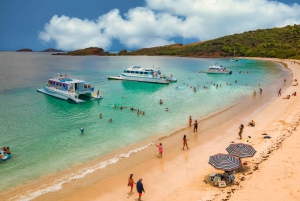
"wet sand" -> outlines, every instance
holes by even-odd
[[[299,87],[289,86],[292,82],[287,82],[288,88],[277,98],[261,111],[249,110],[227,116],[226,120],[216,122],[214,126],[203,129],[200,122],[198,131],[201,135],[194,133],[192,128],[182,129],[172,136],[159,140],[164,146],[164,153],[162,158],[158,158],[158,150],[154,145],[143,153],[138,153],[129,159],[133,162],[119,172],[85,189],[79,188],[77,192],[62,200],[66,201],[71,200],[137,200],[138,195],[135,189],[133,195],[128,198],[126,193],[130,190],[127,184],[128,175],[133,172],[135,181],[142,177],[146,193],[143,194],[142,200],[220,200],[224,199],[233,200],[263,200],[271,198],[275,200],[282,200],[281,196],[288,195],[293,200],[299,199],[300,194],[296,184],[293,188],[288,188],[291,184],[296,183],[299,176],[295,169],[300,160],[300,155],[290,153],[291,149],[296,153],[300,151],[299,142],[299,131],[296,131],[300,120],[300,112],[299,95],[288,100],[282,98],[295,91],[299,94]],[[218,153],[226,153],[225,149],[231,141],[242,142],[238,137],[238,127],[242,123],[246,126],[252,118],[256,123],[256,127],[244,126],[243,139],[251,135],[251,143],[257,151],[254,157],[242,160],[248,162],[241,172],[237,172],[234,184],[223,188],[215,187],[209,180],[209,175],[214,172],[220,172],[208,164],[209,156]],[[284,60],[293,74],[293,79],[300,77],[300,65]],[[189,150],[182,150],[182,137],[185,133],[189,139]],[[148,154],[144,161],[134,162],[141,154]],[[263,139],[265,133],[272,137],[271,139]],[[257,196],[252,196],[254,191]],[[227,115],[226,110],[222,114]],[[215,120],[210,117],[210,121]],[[276,194],[272,194],[276,189]]]

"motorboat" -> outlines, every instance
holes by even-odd
[[[209,67],[206,71],[200,71],[200,73],[215,74],[232,74],[232,71],[226,69],[226,67],[221,66],[223,65],[218,65],[218,63],[214,64],[216,65],[210,66]]]
[[[37,91],[54,97],[73,102],[78,103],[86,102],[81,98],[87,97],[92,98],[93,96],[97,96],[97,98],[103,98],[102,94],[95,95],[94,90],[94,88],[91,83],[82,80],[70,78],[66,75],[61,75],[59,74],[58,76],[53,78],[49,79],[45,87],[41,88],[42,89],[37,89]]]
[[[171,74],[162,74],[160,70],[161,69],[149,68],[143,68],[140,66],[133,65],[122,72],[122,74],[118,76],[108,76],[108,79],[123,80],[135,81],[142,82],[158,83],[163,84],[167,84],[171,82],[175,82],[178,80]]]

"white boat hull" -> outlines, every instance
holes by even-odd
[[[142,82],[157,83],[164,84],[168,84],[169,82],[170,81],[160,78],[153,77],[155,78],[140,77],[124,76],[108,76],[108,79],[123,80],[135,81]]]
[[[232,71],[224,72],[211,72],[207,71],[203,71],[199,73],[215,74],[232,74]]]
[[[83,100],[79,99],[75,96],[75,93],[71,93],[67,91],[65,92],[56,89],[51,87],[45,87],[41,89],[37,89],[37,91],[54,97],[65,100],[70,101],[68,100],[75,102],[75,103],[79,103],[84,102]]]

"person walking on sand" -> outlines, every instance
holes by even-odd
[[[239,128],[239,130],[240,130],[238,134],[240,138],[241,139],[242,139],[242,135],[244,127],[244,125],[242,123]]]
[[[195,120],[194,127],[194,132],[197,132],[198,124],[197,120]]]
[[[278,94],[278,96],[281,96],[281,89],[280,87]]]
[[[159,152],[159,157],[163,158],[162,157],[163,150],[162,143],[156,144],[157,148],[158,146]]]
[[[189,148],[187,142],[188,138],[187,140],[186,135],[184,135],[183,140],[183,151],[185,146],[187,147],[188,150]]]
[[[192,118],[190,114],[189,120],[189,124],[191,127],[192,123]]]
[[[262,88],[260,88],[260,94],[262,94]]]
[[[130,177],[128,179],[128,186],[130,186],[130,191],[126,194],[128,194],[128,197],[133,194],[133,185],[137,183],[134,183],[134,181],[132,177],[133,177],[133,174],[130,174]]]
[[[139,194],[139,196],[138,201],[141,201],[142,193],[144,192],[145,194],[144,186],[143,188],[142,178],[140,178],[137,183],[136,185],[137,191]]]

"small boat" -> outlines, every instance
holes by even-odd
[[[54,97],[73,102],[77,103],[81,103],[85,101],[81,99],[80,98],[85,96],[91,98],[94,91],[94,88],[91,83],[81,80],[70,78],[66,75],[65,76],[61,75],[58,75],[58,76],[48,80],[47,85],[41,89],[37,89],[37,91]],[[102,96],[101,94],[101,98],[103,98]]]
[[[214,64],[216,65],[211,66],[205,71],[200,71],[199,73],[215,74],[232,74],[232,71],[230,71],[225,68],[221,65],[218,65],[218,63]]]
[[[235,56],[235,47],[234,50],[234,54],[233,58],[230,59],[230,61],[238,61],[238,60]]]
[[[142,82],[158,83],[163,84],[167,84],[171,82],[175,82],[178,80],[171,74],[162,74],[161,71],[153,68],[143,68],[140,66],[136,66],[134,65],[129,68],[125,70],[124,70],[122,74],[118,76],[108,76],[108,79],[123,80],[135,81]]]

